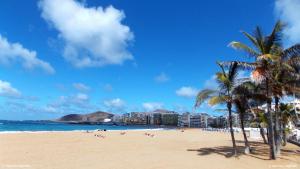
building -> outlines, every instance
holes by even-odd
[[[202,113],[192,114],[188,112],[187,112],[178,116],[178,126],[180,127],[184,127],[201,128],[207,128],[209,125],[209,115],[205,113]]]
[[[201,115],[199,114],[193,114],[191,115],[190,116],[190,121],[189,119],[190,122],[189,127],[194,128],[200,128],[201,126]]]
[[[178,114],[176,113],[164,113],[166,114],[161,114],[161,119],[162,125],[173,126],[177,126],[178,122]]]
[[[211,128],[215,126],[215,117],[209,116],[207,118],[207,128]]]
[[[223,116],[217,116],[219,117],[214,117],[214,121],[212,125],[211,126],[211,127],[216,128],[227,128],[228,124],[227,126],[228,118]]]
[[[178,116],[178,127],[189,127],[190,125],[190,114],[191,113],[188,112],[184,113]]]
[[[143,112],[131,112],[130,115],[130,121],[129,119],[130,124],[145,125],[147,125],[149,121],[149,118],[147,113]]]
[[[296,117],[295,121],[292,122],[294,123],[290,123],[290,129],[295,128],[300,128],[300,100],[298,99],[294,99],[294,100],[287,103],[286,104],[292,105],[294,109],[294,110],[296,113]],[[266,113],[267,111],[267,104],[265,104],[259,107],[259,108],[265,111]],[[271,106],[271,108],[274,112],[275,108],[275,106],[274,102]]]
[[[289,103],[289,104],[293,105],[294,109],[296,113],[296,119],[295,126],[296,128],[300,128],[300,100],[299,99],[295,99],[295,100]]]
[[[209,115],[205,113],[201,113],[200,116],[200,127],[203,128],[207,128],[208,126],[208,121]]]
[[[118,114],[114,114],[113,118],[112,119],[113,122],[116,123],[122,123],[123,121],[122,115]]]
[[[151,124],[154,125],[162,125],[162,117],[160,113],[153,113],[151,119]]]
[[[128,124],[130,121],[130,114],[128,113],[126,113],[122,115],[122,121],[124,124]]]
[[[152,115],[151,124],[156,125],[164,125],[173,126],[177,126],[178,122],[178,113],[174,112],[176,111],[171,111],[162,109],[158,109],[153,112],[152,111]]]
[[[240,127],[240,121],[239,114],[235,113],[232,113],[232,117],[233,127]],[[228,125],[227,127],[229,127],[229,121],[229,116],[227,117],[228,121],[227,123]]]

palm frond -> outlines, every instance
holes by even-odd
[[[225,67],[229,67],[234,63],[232,62],[236,62],[237,64],[240,68],[249,69],[254,69],[259,65],[256,63],[245,62],[239,61],[225,61],[221,62],[218,62]]]
[[[229,80],[231,83],[235,83],[236,78],[238,74],[238,67],[239,69],[238,64],[235,60],[231,65],[228,72],[228,76]]]
[[[200,91],[197,96],[196,99],[196,101],[194,107],[198,107],[204,102],[208,99],[214,94],[217,92],[214,90],[209,89],[205,89],[201,91]]]
[[[281,40],[282,32],[284,25],[281,21],[277,21],[275,25],[271,34],[267,37],[266,36],[265,46],[264,44],[266,52],[266,53],[270,53],[271,50],[274,45],[276,45],[281,46],[280,42]]]
[[[289,58],[294,56],[295,57],[300,57],[300,44],[295,44],[297,45],[294,45],[288,48],[283,51],[282,56],[284,58]]]
[[[245,44],[240,42],[232,41],[234,42],[232,42],[227,46],[229,46],[237,50],[241,50],[247,53],[247,55],[248,53],[250,57],[251,56],[256,57],[260,54],[256,52],[256,51]]]
[[[218,104],[222,104],[222,103],[226,102],[227,98],[226,100],[226,96],[214,96],[210,98],[208,102],[209,105],[213,106]]]
[[[257,26],[254,33],[255,37],[256,40],[260,51],[261,51],[261,54],[266,54],[265,52],[264,43],[265,45],[264,40],[264,39],[262,31],[260,28],[260,27]]]
[[[221,69],[223,74],[226,76],[226,71],[225,73],[224,65],[221,64],[221,62],[217,62],[217,64]]]
[[[257,40],[254,38],[256,37],[254,37],[248,33],[244,31],[241,32],[252,42],[252,43],[256,48],[260,48],[259,47]]]
[[[223,112],[228,113],[228,109],[215,109],[214,112]],[[234,113],[236,113],[236,111],[232,110],[230,110]]]

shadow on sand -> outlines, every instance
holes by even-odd
[[[251,152],[250,154],[245,154],[244,151],[245,147],[243,146],[237,145],[237,149],[238,153],[236,157],[244,156],[248,156],[262,160],[269,160],[269,147],[268,145],[261,142],[250,142]],[[196,149],[189,149],[186,151],[198,152],[198,155],[203,156],[207,155],[216,154],[221,155],[227,158],[234,157],[235,157],[232,150],[233,150],[231,146],[219,146],[217,147],[207,147]],[[299,156],[300,158],[300,151],[298,150],[293,150],[287,149],[283,147],[281,150],[281,155],[277,158],[281,159],[288,160],[290,159],[284,157],[295,156]],[[237,144],[242,144],[245,142],[237,140],[239,141],[236,141]]]

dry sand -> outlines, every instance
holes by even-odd
[[[0,169],[95,169],[234,169],[232,168],[244,169],[291,168],[300,169],[300,148],[296,146],[289,144],[282,150],[282,154],[277,161],[268,160],[268,147],[260,142],[252,142],[251,144],[255,149],[252,155],[246,155],[239,153],[238,159],[230,156],[231,148],[230,133],[224,133],[206,132],[193,129],[180,132],[180,130],[156,131],[126,131],[126,135],[121,135],[119,131],[97,132],[92,133],[76,132],[21,133],[7,134],[0,134]],[[242,153],[243,146],[241,133],[237,137],[239,149]],[[106,136],[102,139],[94,136],[94,134],[101,134]],[[143,134],[146,132],[156,135],[152,138]]]

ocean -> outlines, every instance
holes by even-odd
[[[73,131],[94,130],[104,130],[102,129],[111,130],[129,130],[148,129],[157,129],[159,128],[153,126],[135,125],[95,125],[75,124],[67,124],[54,122],[46,121],[6,121],[0,120],[0,132],[21,132],[26,131],[30,132],[41,131]]]

